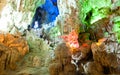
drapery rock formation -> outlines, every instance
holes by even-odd
[[[15,70],[16,69],[18,65],[17,62],[20,61],[21,57],[22,59],[24,55],[25,56],[29,51],[29,48],[27,44],[27,43],[24,38],[23,38],[19,35],[4,34],[1,33],[0,36],[0,74],[2,75],[6,72],[3,71],[11,70]]]
[[[57,22],[55,23],[59,25],[61,30],[61,34],[66,33],[67,31],[67,33],[71,31],[73,27],[74,28],[73,26],[72,28],[73,22],[74,24],[76,19],[77,19],[78,10],[76,9],[78,9],[77,6],[77,0],[68,0],[66,1],[62,0],[58,0],[57,4],[58,3],[59,14],[58,17],[57,17],[55,22]],[[76,26],[75,24],[73,25]]]

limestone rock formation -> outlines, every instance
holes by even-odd
[[[34,10],[33,12],[33,10],[25,11],[29,9],[27,8],[26,7],[24,12],[22,9],[19,8],[22,6],[27,7],[31,5],[27,5],[23,0],[15,0],[17,1],[12,0],[8,0],[6,1],[6,0],[2,0],[1,3],[5,1],[7,2],[5,3],[7,4],[1,7],[0,8],[2,8],[1,14],[0,15],[1,15],[0,18],[0,24],[1,24],[3,25],[0,25],[1,27],[0,26],[0,31],[5,31],[3,32],[9,33],[7,32],[14,34],[18,31],[22,33],[25,31],[30,23],[31,19],[33,15]]]
[[[26,41],[25,40],[25,39],[18,35],[4,34],[1,33],[0,36],[0,68],[1,66],[0,71],[1,69],[0,74],[1,74],[5,73],[3,72],[9,69],[10,70],[15,70],[16,69],[18,65],[17,63],[22,57],[23,59],[23,55],[24,56],[29,52],[29,48]]]
[[[21,64],[20,68],[21,67],[17,73],[19,75],[24,75],[24,74],[28,75],[32,74],[30,75],[49,75],[48,69],[49,63],[51,60],[53,56],[53,52],[52,48],[51,50],[49,46],[43,39],[36,36],[35,35],[35,34],[31,32],[27,32],[26,37],[27,43],[28,41],[29,48],[29,52],[22,60],[20,64]]]
[[[62,35],[65,29],[67,29],[68,31],[71,31],[71,27],[73,25],[73,22],[75,22],[76,19],[76,14],[78,14],[78,11],[77,11],[77,0],[67,0],[67,1],[64,1],[64,0],[59,0],[57,2],[58,3],[59,14],[58,17],[57,17],[55,22],[56,22],[56,24],[58,24],[60,26]],[[74,15],[73,17],[72,15]],[[69,25],[69,24],[71,24]],[[72,20],[72,21],[71,20]],[[70,22],[70,23],[69,23]],[[71,22],[72,22],[72,23]],[[65,24],[66,23],[66,24]]]
[[[0,0],[0,14],[1,16],[1,12],[3,8],[6,4],[6,0],[2,0],[1,2]]]
[[[71,55],[71,53],[69,48],[67,47],[65,43],[61,43],[63,44],[59,44],[55,50],[55,58],[52,60],[50,65],[49,68],[50,75],[76,75],[78,71],[79,74],[82,73],[83,69],[81,65],[79,65],[79,71],[76,70],[76,66],[75,65],[71,63],[71,58],[72,60]]]

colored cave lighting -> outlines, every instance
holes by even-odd
[[[42,24],[47,24],[51,23],[55,21],[57,16],[59,15],[59,10],[57,4],[57,0],[45,0],[45,3],[37,7],[34,15],[32,21],[31,26],[32,24],[32,28],[34,28],[35,22],[38,22],[38,28],[42,28]],[[53,27],[52,24],[51,27]]]
[[[79,48],[78,35],[76,31],[74,30],[73,30],[67,35],[65,35],[61,36],[61,37],[71,49],[71,50],[78,49]]]
[[[108,39],[106,38],[102,38],[101,40],[100,38],[96,44],[99,46]]]

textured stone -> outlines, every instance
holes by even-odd
[[[0,74],[4,71],[8,69],[13,70],[15,70],[17,68],[18,64],[16,64],[27,52],[28,54],[29,49],[27,44],[25,40],[20,36],[18,35],[4,34],[0,34],[1,39],[0,42],[0,68],[1,66],[0,71],[1,69]]]

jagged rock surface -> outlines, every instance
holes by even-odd
[[[19,60],[20,62],[21,57],[22,59],[25,54],[29,52],[29,48],[26,41],[22,37],[18,35],[4,34],[0,34],[0,71],[1,69],[0,74],[3,74],[5,70],[6,72],[7,69],[11,70],[15,70],[17,68],[18,64],[16,64]]]
[[[71,63],[71,58],[72,60],[71,55],[71,53],[69,48],[67,47],[65,43],[61,43],[63,44],[58,45],[56,49],[55,50],[55,57],[52,61],[49,67],[50,75],[76,75],[77,73],[75,65]],[[79,72],[78,70],[79,73],[83,71],[83,69],[81,65],[79,65]]]

